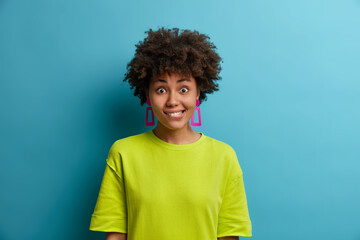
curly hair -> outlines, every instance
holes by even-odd
[[[219,75],[221,69],[220,62],[223,59],[215,52],[216,47],[213,43],[208,41],[209,37],[205,34],[201,34],[197,31],[183,30],[179,30],[178,28],[166,29],[163,27],[154,32],[150,27],[149,31],[144,32],[149,34],[144,40],[136,44],[136,52],[134,57],[127,65],[127,70],[124,81],[128,81],[131,86],[131,89],[135,88],[134,95],[139,97],[143,106],[147,99],[146,94],[149,88],[150,81],[153,77],[160,76],[166,72],[170,75],[174,73],[185,75],[191,74],[194,78],[200,91],[199,101],[206,100],[207,98],[206,94],[210,94],[218,90],[218,84],[214,81],[223,79]]]

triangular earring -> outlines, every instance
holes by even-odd
[[[201,120],[200,107],[196,107],[193,115],[191,119],[191,126],[201,126]],[[197,123],[194,122],[194,116],[197,110],[198,112],[198,116],[199,122]],[[196,106],[199,106],[200,101],[197,98],[196,101]]]
[[[148,98],[146,102],[149,107],[146,108],[146,126],[154,126],[155,124],[154,114],[152,109],[151,104],[149,99]],[[148,120],[149,110],[151,111],[152,119],[152,120],[150,123]]]

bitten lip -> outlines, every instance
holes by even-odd
[[[184,108],[183,110],[171,111],[163,111],[166,113],[171,113],[182,112],[186,110]]]

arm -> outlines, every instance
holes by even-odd
[[[126,233],[112,232],[107,232],[106,235],[106,240],[127,240],[127,235]]]
[[[216,238],[219,240],[239,240],[239,237],[237,236],[227,236],[229,237],[224,237]]]

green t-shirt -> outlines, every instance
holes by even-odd
[[[243,174],[238,161],[236,153],[230,145],[205,135],[201,132],[201,136],[196,142],[180,145],[167,143],[159,138],[150,129],[150,131],[120,139],[114,142],[109,151],[105,170],[95,208],[91,219],[90,230],[94,231],[127,233],[127,240],[215,240],[219,237],[228,236],[239,236],[248,237],[252,236],[252,230],[243,180]]]

